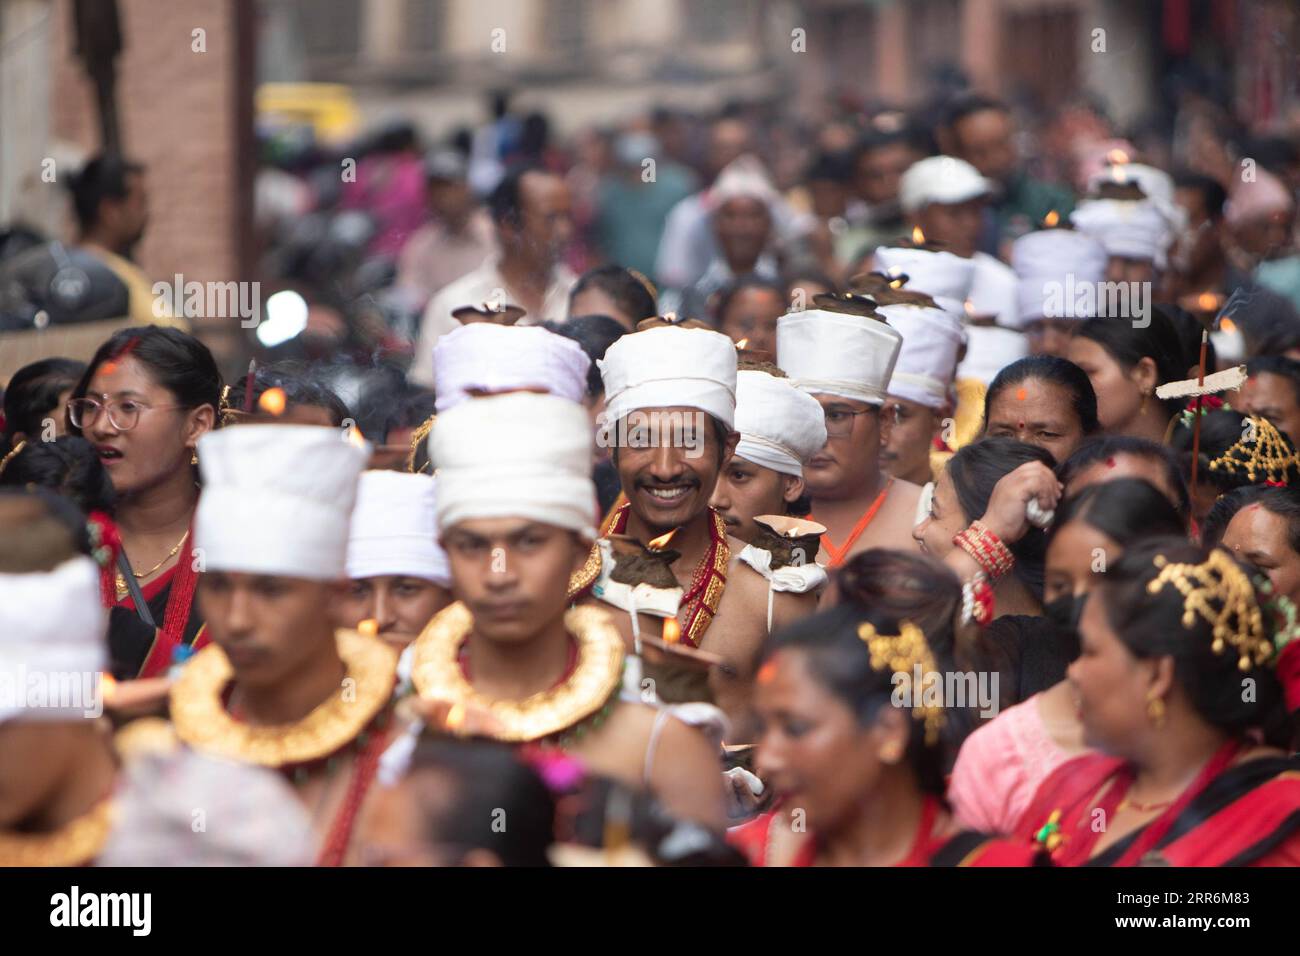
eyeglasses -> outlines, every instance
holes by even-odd
[[[69,401],[68,405],[69,419],[74,427],[81,429],[93,426],[97,420],[101,411],[107,411],[108,420],[113,427],[120,431],[127,431],[137,426],[141,411],[152,409],[169,409],[190,407],[182,404],[150,405],[133,400],[115,401],[105,397],[103,402],[90,398],[80,398]]]
[[[879,414],[879,409],[875,407],[859,410],[851,410],[843,408],[827,409],[824,414],[825,424],[828,437],[845,437],[851,433],[856,415]]]

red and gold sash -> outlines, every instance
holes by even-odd
[[[724,591],[731,555],[728,543],[725,522],[716,510],[709,508],[710,545],[706,555],[695,570],[690,587],[683,596],[679,618],[685,617],[682,640],[691,647],[696,648],[716,613]],[[568,594],[571,602],[585,595],[600,574],[601,559],[598,545],[594,545],[582,568],[571,577]],[[631,505],[624,503],[613,511],[601,531],[601,535],[624,534]]]

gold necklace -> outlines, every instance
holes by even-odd
[[[473,628],[473,617],[462,602],[456,602],[435,616],[413,645],[412,681],[422,699],[457,703],[487,711],[497,723],[492,736],[500,740],[514,742],[533,741],[556,734],[586,719],[605,707],[621,685],[624,654],[624,643],[608,612],[598,607],[573,607],[564,614],[564,629],[578,641],[578,660],[574,672],[556,687],[536,693],[523,700],[489,698],[477,692],[464,675],[460,661],[460,649]]]
[[[151,568],[142,572],[132,571],[133,577],[140,580],[156,572],[177,553],[189,535],[189,530],[161,561]],[[121,600],[127,595],[128,589],[123,575],[119,569],[115,575],[115,584],[117,600]]]
[[[27,833],[0,832],[0,867],[57,866],[61,867],[86,865],[95,859],[108,840],[114,821],[114,806],[111,798],[105,798],[86,813],[65,824],[53,832],[37,834]]]
[[[170,693],[170,713],[178,737],[195,749],[259,766],[278,767],[315,761],[331,755],[355,739],[390,702],[395,687],[397,653],[377,637],[364,636],[354,631],[340,630],[335,632],[338,651],[347,671],[342,687],[300,720],[283,725],[255,726],[232,719],[222,700],[223,691],[233,676],[233,667],[219,646],[212,644],[192,656]]]

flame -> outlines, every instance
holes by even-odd
[[[666,618],[663,627],[663,639],[665,643],[674,644],[680,640],[681,632],[680,625],[676,618]]]
[[[745,337],[735,344],[738,351],[747,348],[749,340],[748,337]]]
[[[1121,149],[1116,148],[1110,151],[1107,155],[1107,162],[1112,165],[1123,165],[1129,163],[1129,157],[1127,153]]]
[[[362,634],[368,636],[377,636],[379,628],[377,619],[370,618],[360,621],[357,626],[357,631]]]
[[[464,705],[458,702],[451,705],[444,720],[444,726],[450,730],[457,730],[464,725],[466,717],[466,710]]]
[[[1208,291],[1200,294],[1197,298],[1198,307],[1205,311],[1217,311],[1221,302],[1220,296]]]
[[[114,701],[118,686],[118,681],[109,673],[105,672],[101,674],[101,692],[102,700],[107,704],[111,706]]]
[[[1047,228],[1053,228],[1059,223],[1060,219],[1059,213],[1055,209],[1051,209],[1044,219],[1044,226]]]
[[[676,533],[677,529],[673,529],[668,532],[651,540],[648,547],[653,550],[662,550],[669,543]]]
[[[903,283],[903,279],[899,278],[895,278],[888,283],[890,288],[894,289],[898,289],[902,287]]]
[[[258,401],[259,409],[273,416],[278,416],[284,413],[287,403],[287,398],[283,388],[273,387],[263,392]]]
[[[923,232],[919,226],[914,226],[912,232],[912,243],[919,245],[924,244],[926,240]]]
[[[1237,331],[1237,327],[1230,317],[1225,316],[1220,321],[1220,330],[1229,333],[1233,333]]]
[[[970,299],[966,299],[964,303],[964,309],[967,315],[974,315],[974,307],[972,302]]]
[[[353,444],[360,448],[364,449],[366,444],[363,433],[354,423],[347,431],[347,439]]]
[[[1114,168],[1114,178],[1117,183],[1126,184],[1129,178],[1123,165],[1119,165]]]

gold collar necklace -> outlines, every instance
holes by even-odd
[[[412,680],[421,698],[456,703],[487,711],[498,725],[492,735],[499,740],[514,742],[534,741],[560,733],[603,709],[621,685],[624,652],[623,639],[606,611],[593,607],[573,607],[564,614],[564,627],[578,644],[578,661],[573,673],[555,687],[519,700],[489,698],[477,692],[464,675],[459,658],[461,647],[473,628],[473,617],[463,603],[456,602],[436,615],[413,645]]]
[[[50,833],[21,833],[0,831],[0,867],[56,866],[60,867],[88,865],[97,857],[109,838],[114,820],[114,807],[112,798],[106,798],[95,805],[92,809]]]
[[[390,702],[395,685],[396,653],[380,640],[344,629],[335,632],[339,655],[347,669],[343,686],[299,721],[282,725],[256,726],[236,721],[228,712],[222,698],[234,671],[222,649],[214,644],[192,656],[171,690],[171,717],[178,737],[194,749],[248,763],[275,768],[324,759],[353,741]]]

